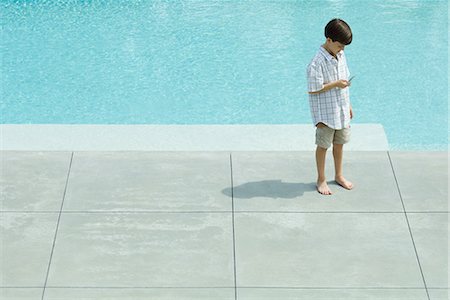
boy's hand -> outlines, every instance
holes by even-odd
[[[340,88],[342,89],[347,87],[351,85],[351,82],[346,80],[340,80],[331,82],[325,84],[321,90],[312,92],[307,92],[310,94],[317,94],[328,91],[329,90],[335,88]]]
[[[336,87],[340,88],[342,89],[347,87],[351,85],[351,82],[350,82],[346,80],[339,80],[335,82]]]
[[[353,111],[351,105],[350,108],[350,119],[353,119]]]

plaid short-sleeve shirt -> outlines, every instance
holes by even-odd
[[[350,111],[349,88],[334,88],[327,91],[316,94],[309,94],[309,102],[314,125],[316,125],[321,122],[334,129],[341,129],[350,127]],[[315,92],[321,90],[325,84],[339,80],[348,80],[350,74],[348,69],[344,52],[340,51],[335,58],[322,47],[320,49],[307,67],[308,92]]]

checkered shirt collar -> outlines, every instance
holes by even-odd
[[[333,61],[333,59],[336,59],[322,46],[320,46],[320,50],[323,56],[329,61]],[[342,51],[338,52],[337,55],[338,59],[340,59],[342,55]]]

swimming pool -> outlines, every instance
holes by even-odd
[[[0,5],[2,23],[1,64],[2,83],[1,124],[298,124],[311,122],[306,89],[306,66],[324,39],[323,27],[332,17],[341,17],[349,23],[354,33],[353,43],[345,49],[350,69],[355,78],[350,92],[357,123],[381,123],[384,127],[392,150],[447,150],[449,137],[448,122],[448,6],[447,0],[411,1],[373,0],[283,1],[19,1],[4,0]]]

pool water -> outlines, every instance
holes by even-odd
[[[1,49],[2,56],[1,73],[1,124],[294,124],[311,122],[306,86],[306,66],[324,41],[323,28],[330,19],[338,17],[349,22],[354,35],[353,42],[345,49],[351,74],[355,75],[350,92],[356,123],[381,123],[384,127],[392,150],[447,150],[449,137],[448,120],[448,0],[411,0],[245,1],[50,1],[4,1],[0,4],[2,28]]]

